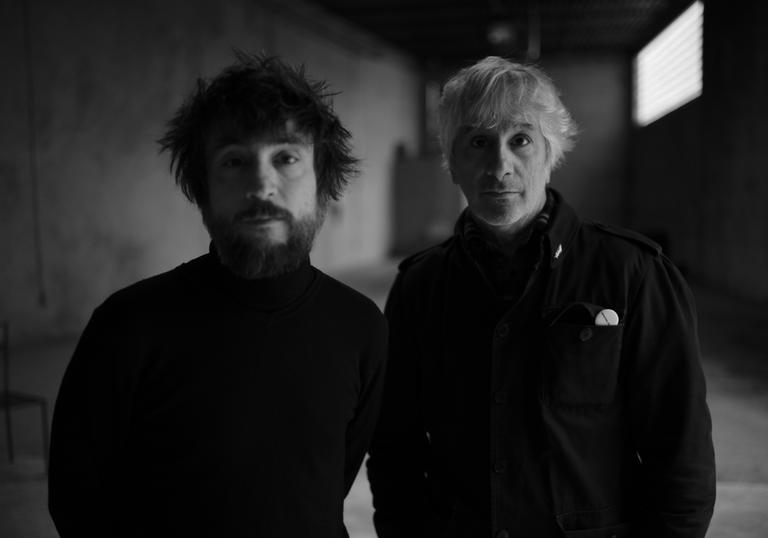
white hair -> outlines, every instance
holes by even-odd
[[[561,101],[556,88],[547,75],[537,67],[515,63],[496,56],[489,56],[473,65],[461,70],[448,80],[444,86],[438,110],[439,136],[445,166],[450,169],[450,164],[454,141],[460,128],[466,126],[505,130],[515,123],[525,122],[539,126],[547,145],[547,159],[551,170],[563,162],[565,152],[573,147],[578,129],[570,114]]]

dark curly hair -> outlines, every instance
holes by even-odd
[[[339,199],[349,179],[357,173],[358,159],[352,156],[349,142],[351,137],[333,110],[326,82],[306,79],[304,66],[292,67],[277,58],[235,50],[236,62],[211,80],[198,79],[196,88],[167,124],[167,131],[159,141],[162,151],[169,151],[171,155],[171,169],[177,183],[190,201],[203,208],[208,202],[205,144],[213,126],[223,121],[232,122],[240,133],[257,133],[281,132],[289,119],[294,122],[298,131],[311,137],[314,147],[314,167],[317,177],[318,200],[324,203]]]

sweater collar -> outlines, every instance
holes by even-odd
[[[222,264],[212,244],[209,248],[209,253],[193,261],[190,265],[197,266],[198,270],[193,272],[200,285],[211,288],[237,303],[243,304],[248,307],[267,312],[272,312],[285,307],[302,297],[316,279],[317,272],[310,263],[309,258],[305,259],[296,269],[287,273],[275,276],[255,279],[245,279],[235,274]]]

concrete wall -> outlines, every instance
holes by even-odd
[[[393,219],[392,226],[394,232],[391,253],[394,257],[403,257],[437,244],[452,234],[457,216],[466,205],[465,201],[458,187],[453,184],[449,173],[443,168],[440,156],[434,153],[413,156],[405,155],[398,161],[395,171]]]
[[[626,225],[626,198],[628,146],[630,129],[629,102],[629,61],[627,56],[622,54],[600,55],[558,56],[542,59],[541,65],[560,90],[563,103],[570,111],[580,130],[574,150],[566,154],[566,162],[552,174],[552,186],[560,190],[566,199],[583,217],[608,223]]]
[[[629,217],[633,228],[657,240],[680,269],[687,273],[699,266],[702,244],[701,216],[698,201],[703,183],[703,137],[701,133],[701,99],[696,99],[673,112],[642,128],[634,128],[631,138],[631,180],[628,188],[631,204]]]
[[[670,249],[674,259],[689,270],[691,277],[737,295],[764,301],[768,298],[768,156],[765,124],[768,112],[768,36],[762,23],[768,16],[768,5],[753,0],[739,4],[738,9],[720,2],[706,2],[704,18],[703,96],[633,135],[632,167],[633,221],[640,227],[664,231],[670,239]]]
[[[702,118],[704,142],[704,186],[701,190],[701,225],[703,238],[700,271],[702,277],[742,296],[768,300],[768,166],[768,135],[765,130],[768,117],[768,34],[765,22],[768,18],[768,4],[757,0],[740,2],[738,8],[723,2],[707,2],[705,9],[704,38],[704,86]]]
[[[124,0],[106,2],[29,0],[0,3],[0,119],[0,318],[10,319],[17,340],[78,332],[94,307],[113,291],[136,280],[171,268],[207,250],[208,239],[197,212],[173,185],[166,155],[158,156],[155,140],[162,134],[164,123],[191,89],[197,76],[213,76],[232,60],[231,47],[278,54],[293,63],[306,62],[310,76],[327,79],[332,89],[344,92],[335,98],[336,109],[353,134],[356,153],[363,159],[363,174],[350,188],[344,200],[333,207],[312,258],[319,266],[330,269],[374,261],[385,255],[389,242],[390,185],[396,145],[414,150],[418,137],[418,77],[407,59],[360,32],[299,2],[176,0],[163,2]],[[29,11],[25,31],[24,7]]]

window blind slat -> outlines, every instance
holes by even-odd
[[[647,125],[702,94],[702,41],[703,3],[698,0],[661,32],[636,55],[634,65],[634,120],[641,126]]]

